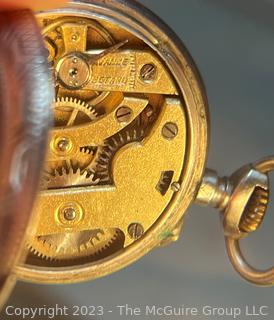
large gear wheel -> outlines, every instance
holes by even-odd
[[[97,112],[90,104],[73,97],[58,97],[55,102],[54,108],[54,112],[55,122],[56,126],[71,126],[84,123],[82,122],[95,121],[97,117]]]
[[[157,117],[157,112],[149,105],[139,116],[139,117],[134,120],[131,125],[122,130],[118,133],[108,139],[104,142],[104,146],[99,147],[97,151],[96,155],[93,161],[93,169],[95,173],[96,177],[100,178],[100,183],[107,184],[113,184],[112,169],[112,161],[116,153],[122,148],[127,145],[131,143],[140,143],[147,135],[151,128],[151,123],[153,123]]]
[[[109,184],[112,183],[111,168],[112,159],[120,148],[130,143],[136,142],[140,142],[144,137],[144,130],[141,128],[135,128],[130,130],[126,130],[114,136],[106,141],[104,146],[100,148],[97,154],[95,165],[95,169],[96,175],[100,180],[100,182]]]
[[[80,125],[97,120],[98,114],[94,107],[88,103],[79,99],[71,97],[59,97],[55,100],[54,107],[54,112],[55,128],[62,127],[68,127]],[[77,159],[70,159],[74,166],[80,166],[82,170],[87,167],[91,163],[96,152],[97,148],[89,146],[82,146],[79,151]],[[66,161],[60,161],[51,163],[47,161],[45,170],[51,174],[57,169],[62,169],[62,167],[67,167]]]
[[[100,258],[104,253],[112,250],[112,248],[123,243],[123,234],[117,229],[102,230],[97,229],[95,230],[87,230],[79,232],[72,232],[68,233],[39,236],[34,237],[27,245],[30,253],[35,257],[37,257],[43,260],[51,260],[62,262],[70,260],[89,259],[93,259]],[[99,183],[99,178],[95,178],[93,173],[86,170],[82,171],[79,167],[77,169],[71,166],[68,168],[62,167],[62,168],[49,175],[43,177],[43,189],[53,189],[64,188],[74,186],[91,186]]]
[[[28,245],[29,250],[32,254],[34,256],[44,260],[53,260],[59,262],[59,263],[72,260],[87,259],[94,259],[99,258],[103,255],[105,251],[110,251],[112,247],[114,247],[121,243],[122,237],[121,232],[117,229],[102,230],[98,229],[94,230],[87,230],[73,233],[55,234],[35,237],[32,243]]]

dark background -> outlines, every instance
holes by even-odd
[[[274,89],[274,0],[143,0],[141,2],[148,6],[169,24],[183,40],[197,64],[203,77],[208,93],[211,117],[211,142],[209,154],[208,166],[218,170],[220,174],[229,174],[240,166],[269,154],[274,154]],[[165,248],[155,250],[133,265],[119,272],[93,282],[74,285],[58,286],[47,286],[19,283],[8,303],[20,306],[37,306],[61,304],[70,306],[75,305],[104,305],[108,308],[125,303],[144,306],[148,304],[167,305],[184,305],[198,307],[206,305],[221,306],[269,305],[271,313],[266,319],[274,319],[274,288],[259,288],[244,282],[232,269],[225,252],[222,227],[217,213],[213,210],[192,206],[187,217],[181,239],[175,244]],[[250,262],[260,267],[267,267],[274,264],[274,223],[273,206],[271,206],[264,224],[259,232],[244,242],[243,246]],[[116,313],[103,319],[122,319]],[[187,319],[214,319],[200,316]],[[230,319],[230,317],[216,317],[215,319]],[[6,319],[3,313],[1,319]],[[249,319],[243,316],[239,319]]]

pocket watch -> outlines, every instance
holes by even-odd
[[[91,280],[116,271],[137,260],[154,248],[176,241],[180,235],[187,209],[194,202],[215,207],[222,213],[228,254],[234,267],[246,280],[261,285],[272,285],[274,281],[274,270],[260,271],[250,266],[246,261],[240,249],[239,241],[257,229],[263,221],[269,199],[269,183],[268,172],[274,168],[274,158],[270,157],[243,167],[229,177],[220,178],[214,170],[206,169],[206,163],[209,140],[209,113],[205,89],[195,64],[184,46],[175,34],[156,16],[137,2],[130,0],[79,0],[71,2],[64,8],[36,13],[36,18],[41,28],[50,67],[54,78],[55,100],[52,109],[54,116],[54,126],[50,132],[46,159],[25,247],[27,260],[16,267],[15,273],[19,279],[40,283],[68,283]]]

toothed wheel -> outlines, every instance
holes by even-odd
[[[133,121],[131,125],[105,141],[103,146],[98,149],[94,159],[92,168],[95,172],[96,176],[100,178],[100,183],[107,184],[112,184],[113,180],[111,167],[113,158],[118,151],[125,146],[131,143],[141,143],[148,134],[150,130],[150,125],[156,120],[157,114],[149,104],[138,118]]]
[[[89,258],[99,256],[107,250],[111,250],[112,244],[114,247],[117,240],[120,244],[123,237],[121,232],[116,229],[103,230],[98,229],[94,230],[86,230],[78,232],[71,232],[60,234],[56,234],[37,236],[27,245],[31,254],[43,260],[49,260],[62,261]],[[44,175],[43,184],[45,189],[54,189],[81,186],[94,186],[99,183],[100,179],[95,177],[93,172],[86,170],[82,170],[78,167],[69,166],[68,168],[63,167],[55,170],[52,174]],[[70,220],[68,216],[68,221]]]
[[[92,122],[96,120],[98,116],[96,109],[93,106],[86,102],[72,97],[58,97],[55,102],[54,107],[54,113],[55,127],[56,129],[60,128],[77,126]],[[78,165],[82,169],[86,168],[92,161],[97,149],[96,147],[88,146],[82,146],[77,154],[77,158],[71,158],[69,162],[71,162],[74,166]],[[45,168],[47,172],[52,173],[57,169],[62,169],[62,167],[67,167],[67,162],[60,159],[60,161],[47,162]],[[42,184],[42,189],[45,189],[44,184]]]
[[[136,142],[140,142],[144,137],[144,130],[141,128],[135,128],[128,131],[127,130],[113,137],[106,141],[104,146],[99,150],[97,155],[94,170],[96,172],[96,176],[100,178],[100,183],[112,183],[111,168],[111,163],[113,158],[118,150],[124,146],[130,143]]]
[[[78,167],[68,166],[70,167],[62,167],[58,169],[54,170],[54,172],[50,174],[44,174],[44,180],[43,184],[45,189],[54,189],[70,187],[75,186],[91,186],[96,185],[100,182],[100,178],[96,178],[93,172],[89,170],[82,170]]]
[[[71,126],[81,124],[87,122],[94,121],[97,117],[97,113],[94,107],[84,101],[71,97],[62,97],[56,99],[54,107],[55,122],[55,126],[59,127],[62,126]]]
[[[35,237],[32,243],[28,245],[29,251],[35,256],[45,260],[57,261],[61,262],[61,261],[90,258],[88,259],[99,257],[104,254],[105,251],[109,250],[119,242],[121,238],[121,232],[116,229],[102,230],[98,229],[96,230],[87,230],[79,232],[60,234],[55,234]]]

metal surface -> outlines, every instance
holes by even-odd
[[[96,1],[71,2],[68,8],[39,14],[37,19],[44,29],[43,33],[49,52],[49,58],[56,75],[57,100],[79,99],[95,108],[97,114],[96,119],[79,118],[77,109],[69,107],[69,114],[63,109],[56,118],[56,123],[66,123],[71,125],[57,126],[52,130],[46,166],[48,181],[54,180],[50,188],[41,192],[36,202],[35,215],[28,241],[31,250],[27,263],[18,267],[15,272],[22,279],[38,282],[53,283],[75,282],[96,278],[115,271],[136,260],[158,245],[177,239],[185,211],[194,198],[203,172],[207,148],[207,114],[204,90],[192,61],[174,34],[152,14],[132,1]],[[105,233],[114,229],[118,231],[118,244],[110,241],[105,251],[94,256],[89,254],[89,248],[96,250],[96,243],[82,242],[84,232],[95,230]],[[89,76],[82,79],[83,69],[63,64],[66,58],[75,57],[88,61]],[[97,185],[78,183],[78,176],[91,177],[98,180]],[[67,253],[72,241],[84,249]],[[120,121],[120,110],[130,110],[130,116]],[[67,210],[74,211],[67,220]],[[79,258],[86,258],[85,263],[79,262]],[[83,154],[88,160],[82,161]],[[86,52],[90,59],[86,60]]]
[[[185,52],[174,47],[168,29],[156,32],[158,24],[151,15],[149,20],[153,27],[148,34],[141,26],[145,19],[140,17],[136,26],[125,18],[137,4],[126,2],[126,11],[119,16],[119,9],[124,8],[124,1],[107,4],[99,0],[90,2],[72,3],[70,8],[39,14],[38,19],[42,27],[49,59],[55,75],[56,99],[56,127],[51,132],[42,191],[37,200],[32,228],[28,238],[29,255],[26,264],[17,268],[17,273],[23,279],[48,283],[71,282],[97,278],[125,266],[156,246],[167,244],[177,239],[180,233],[185,209],[197,197],[197,203],[211,204],[224,214],[224,228],[226,236],[235,240],[240,239],[257,230],[264,218],[268,201],[268,176],[249,166],[243,167],[228,178],[219,178],[215,172],[207,170],[202,183],[200,181],[207,150],[206,129],[208,122],[205,103],[202,99],[205,95],[203,86],[194,78],[195,68]],[[239,246],[229,247],[232,262],[236,264],[235,255],[240,260]],[[182,69],[178,69],[179,58],[188,60]],[[189,185],[188,178],[200,177]],[[94,117],[86,117],[89,109]],[[63,103],[62,109],[57,108],[57,104]],[[140,12],[146,9],[140,7]]]
[[[260,270],[253,267],[247,262],[245,257],[244,257],[240,248],[239,241],[234,239],[231,237],[226,237],[226,245],[228,254],[231,262],[236,271],[246,280],[253,283],[257,285],[266,286],[270,286],[274,285],[274,267],[266,270]],[[268,174],[274,170],[274,157],[268,157],[254,164],[254,168],[263,174]],[[267,207],[268,200],[265,205]]]
[[[236,239],[240,239],[245,237],[250,233],[256,231],[261,224],[265,215],[268,202],[269,179],[267,175],[257,170],[251,165],[246,165],[235,172],[229,177],[220,178],[214,170],[207,169],[204,176],[196,199],[196,203],[202,205],[210,205],[217,209],[223,214],[224,222],[224,228],[226,236]]]
[[[33,14],[29,11],[19,11],[0,12],[0,44],[1,48],[0,57],[0,126],[1,146],[0,169],[1,182],[0,191],[0,285],[0,301],[1,305],[9,293],[15,279],[11,274],[15,265],[25,257],[23,253],[23,242],[30,217],[33,203],[35,198],[46,149],[47,135],[51,121],[50,107],[52,102],[53,94],[51,87],[51,80],[41,35]]]
[[[273,87],[274,70],[273,57],[274,52],[273,37],[273,5],[266,6],[266,1],[192,0],[173,0],[172,4],[165,0],[142,0],[169,23],[186,43],[204,77],[209,96],[212,121],[211,126],[211,145],[208,165],[219,170],[223,174],[228,173],[241,163],[245,163],[264,154],[268,154],[273,147]],[[93,305],[104,305],[111,308],[124,302],[133,306],[137,304],[142,307],[148,304],[181,306],[182,302],[187,306],[226,306],[229,300],[229,306],[235,306],[245,310],[246,306],[269,306],[269,314],[265,319],[273,320],[273,289],[258,288],[241,281],[229,265],[225,254],[219,216],[212,213],[212,209],[192,206],[184,223],[184,232],[178,243],[168,247],[155,250],[131,266],[102,279],[79,284],[48,286],[19,282],[9,303],[18,306],[31,306],[36,307],[46,305],[89,305],[91,301]],[[258,266],[263,262],[270,266],[273,262],[273,217],[271,206],[262,229],[240,244],[249,261]],[[115,320],[122,319],[119,314],[115,312],[103,318]],[[216,319],[226,319],[231,316],[215,316]],[[241,320],[251,318],[242,314]],[[189,316],[191,320],[198,316]],[[1,318],[6,319],[4,312]],[[209,318],[201,315],[201,319]]]
[[[229,177],[219,178],[215,171],[207,169],[197,196],[196,203],[203,205],[210,205],[220,210],[223,215],[223,220],[227,251],[231,262],[236,271],[246,280],[255,284],[265,286],[274,284],[274,268],[264,271],[259,270],[252,267],[247,263],[240,249],[239,240],[246,237],[251,233],[258,230],[264,219],[269,201],[269,172],[274,169],[274,157],[268,157],[252,165],[245,166],[238,170]]]

